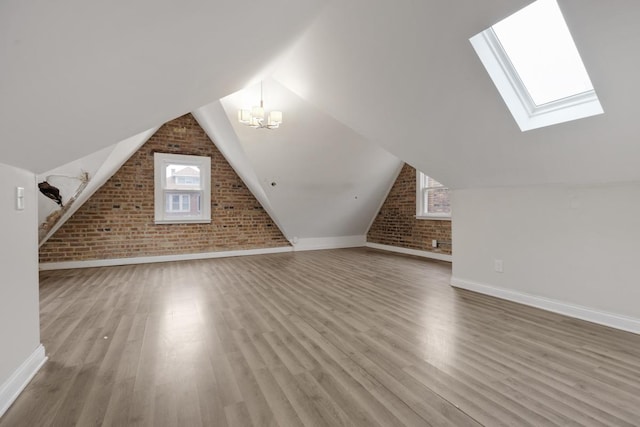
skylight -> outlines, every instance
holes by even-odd
[[[523,83],[536,105],[540,105],[592,90],[594,89],[558,5],[555,0],[539,0],[511,16],[492,26],[492,28]]]
[[[471,42],[521,129],[523,131],[599,114],[603,112],[588,75],[556,0],[538,0],[472,38]]]

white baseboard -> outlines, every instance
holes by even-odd
[[[452,256],[450,255],[426,251],[393,246],[381,244],[370,242],[366,242],[366,247],[387,251],[416,256],[439,260],[443,261],[452,262]]]
[[[50,263],[41,263],[39,267],[42,270],[54,270],[84,268],[126,265],[178,261],[208,259],[228,257],[256,255],[289,252],[293,252],[293,247],[288,246],[286,247],[263,248],[257,249],[239,250],[202,253],[140,257],[79,261],[60,262]]]
[[[640,319],[625,316],[593,309],[588,307],[580,306],[516,291],[494,287],[458,278],[452,277],[451,282],[452,286],[511,301],[553,312],[575,318],[610,327],[634,333],[640,334]]]
[[[0,418],[5,413],[16,399],[47,360],[44,347],[40,344],[35,350],[0,387]]]
[[[365,246],[366,240],[366,236],[362,235],[358,235],[356,236],[346,236],[322,238],[300,238],[294,245],[294,251],[304,251],[317,250],[332,249],[356,247],[360,247]]]

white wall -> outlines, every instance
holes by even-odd
[[[2,392],[9,379],[34,352],[40,345],[37,243],[37,205],[35,175],[30,172],[0,164],[0,243],[0,332],[0,415],[3,409]],[[15,195],[17,186],[25,187],[25,210],[20,211],[16,210]]]
[[[524,295],[540,297],[562,304],[553,306],[560,311],[564,304],[606,313],[640,320],[640,183],[585,187],[552,186],[456,190],[452,192],[454,256],[452,284],[487,292],[498,291],[498,295],[518,298]],[[494,272],[494,259],[504,260],[504,273]],[[625,329],[635,330],[640,324],[630,321]],[[587,319],[588,310],[576,315]],[[503,289],[510,292],[500,294]]]

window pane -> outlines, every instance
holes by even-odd
[[[419,178],[418,182],[419,186],[416,193],[417,203],[416,216],[432,216],[450,217],[451,213],[448,189],[441,183],[419,171]]]
[[[201,209],[198,200],[201,196],[201,192],[191,192],[185,193],[167,192],[165,195],[165,204],[166,208],[165,213],[165,217],[169,219],[174,218],[184,218],[197,217],[201,216]]]
[[[436,187],[443,187],[443,184],[439,183],[439,182],[432,178],[427,176],[427,187],[431,188]]]
[[[200,190],[201,172],[199,166],[179,164],[168,164],[165,169],[166,181],[166,189],[189,189]]]
[[[449,198],[448,189],[444,188],[436,188],[434,189],[428,189],[425,199],[426,207],[425,211],[429,214],[450,214],[451,211]]]
[[[493,26],[493,30],[535,104],[540,105],[593,90],[591,82],[556,0],[539,0]]]

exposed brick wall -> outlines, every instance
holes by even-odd
[[[405,164],[370,229],[367,236],[367,241],[386,245],[449,254],[451,254],[451,221],[416,219],[416,170],[412,167]],[[431,248],[432,239],[448,243],[440,245],[436,248]]]
[[[187,114],[164,125],[114,175],[40,248],[40,262],[56,262],[213,252],[218,251],[289,246],[288,242],[281,232],[191,115]],[[212,222],[208,224],[154,224],[154,152],[207,156],[211,156],[211,208]]]

